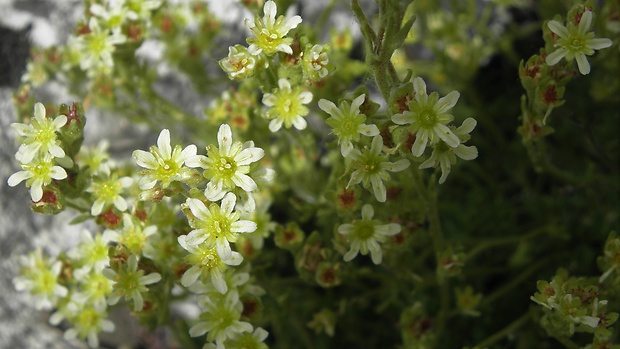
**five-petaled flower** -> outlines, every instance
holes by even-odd
[[[409,161],[406,159],[401,159],[395,162],[388,162],[388,157],[381,154],[383,147],[383,141],[382,136],[378,135],[373,138],[370,149],[366,145],[362,151],[355,149],[351,150],[349,157],[352,161],[352,167],[354,170],[346,187],[362,182],[363,186],[368,189],[371,187],[376,199],[380,202],[385,202],[387,193],[386,188],[383,182],[389,180],[390,176],[387,171],[396,172],[402,171],[409,167]]]
[[[142,311],[144,303],[142,293],[149,292],[146,286],[157,282],[161,280],[161,275],[158,273],[151,273],[144,276],[144,270],[138,270],[138,258],[134,255],[130,255],[125,265],[121,266],[120,270],[116,272],[110,268],[105,268],[102,272],[105,277],[115,282],[113,286],[113,291],[107,301],[109,305],[114,305],[124,296],[126,301],[133,300],[134,304],[134,311]]]
[[[568,61],[575,59],[579,70],[582,75],[587,75],[590,71],[590,66],[585,56],[593,55],[595,50],[606,48],[612,45],[612,40],[605,38],[594,38],[594,32],[588,32],[592,24],[593,15],[591,11],[584,11],[577,26],[569,21],[566,27],[556,20],[552,20],[547,23],[548,28],[559,37],[554,47],[560,47],[546,57],[546,63],[551,66],[557,64],[563,57]]]
[[[350,103],[347,101],[342,101],[339,108],[331,101],[324,99],[319,100],[318,105],[323,111],[331,115],[325,122],[332,127],[332,132],[338,137],[338,141],[341,146],[341,155],[346,158],[354,147],[352,141],[358,141],[361,134],[367,136],[375,136],[379,134],[379,130],[377,126],[373,124],[369,125],[364,124],[366,117],[364,114],[360,114],[360,107],[364,101],[366,95],[362,94],[356,98]]]
[[[48,152],[35,158],[29,163],[25,164],[21,164],[23,170],[13,174],[8,179],[8,185],[13,187],[25,180],[26,180],[26,186],[31,188],[30,189],[31,198],[33,202],[37,202],[41,200],[43,196],[43,187],[49,185],[53,179],[56,180],[61,180],[67,177],[66,171],[61,166],[56,166],[51,155]]]
[[[188,245],[195,246],[204,242],[208,248],[216,247],[217,252],[221,259],[226,260],[232,258],[232,251],[230,246],[230,242],[236,242],[238,238],[238,233],[249,233],[255,231],[257,227],[255,222],[247,220],[239,220],[240,216],[240,212],[234,210],[236,202],[236,196],[232,193],[227,193],[221,202],[221,206],[215,203],[210,204],[208,208],[201,200],[188,198],[186,203],[194,217],[189,217],[189,224],[194,229],[186,237],[184,242]]]
[[[452,121],[454,117],[447,113],[457,102],[460,95],[458,91],[453,91],[444,97],[440,98],[437,92],[433,92],[428,96],[426,89],[426,84],[422,78],[416,77],[413,81],[414,90],[415,92],[414,99],[409,102],[409,110],[392,116],[392,121],[397,124],[402,125],[410,124],[409,130],[416,135],[415,141],[411,149],[413,155],[417,157],[422,155],[428,143],[434,144],[442,140],[451,147],[456,148],[459,143],[459,139],[446,124]]]
[[[193,168],[200,167],[206,170],[203,174],[205,178],[209,179],[205,191],[205,197],[211,201],[217,201],[223,198],[229,192],[238,187],[248,193],[258,189],[256,182],[249,176],[251,164],[261,159],[264,155],[263,149],[254,146],[253,142],[247,142],[243,144],[240,142],[233,142],[231,129],[229,125],[225,124],[220,126],[217,137],[218,141],[218,148],[211,144],[207,148],[208,156],[196,156],[191,158],[186,161],[186,165]]]
[[[246,18],[245,23],[246,27],[251,30],[255,37],[246,39],[250,45],[248,49],[252,54],[257,55],[263,52],[266,54],[271,55],[279,51],[289,54],[293,54],[291,46],[293,39],[285,37],[291,29],[295,28],[302,22],[302,18],[297,15],[287,19],[283,16],[279,16],[276,20],[277,8],[275,1],[266,1],[264,7],[264,16],[262,19],[256,15],[255,21]]]
[[[347,236],[351,245],[349,250],[344,256],[344,261],[349,261],[356,257],[359,252],[366,256],[370,250],[372,260],[374,264],[381,264],[383,253],[379,244],[384,242],[388,236],[395,235],[401,231],[401,225],[394,223],[380,225],[378,221],[372,219],[374,215],[374,209],[370,204],[366,204],[362,208],[361,212],[362,216],[362,220],[355,220],[350,224],[343,224],[338,227],[338,233]]]
[[[448,146],[443,140],[434,146],[433,151],[429,159],[423,162],[419,167],[421,169],[440,166],[442,174],[439,180],[440,184],[444,183],[449,174],[451,169],[451,165],[456,163],[456,156],[464,160],[472,160],[478,157],[478,149],[474,146],[465,146],[464,144],[470,137],[469,133],[474,129],[477,123],[475,119],[471,118],[467,118],[460,127],[453,131],[460,138],[460,144],[455,148]]]
[[[125,211],[127,208],[127,201],[121,196],[124,188],[128,188],[133,183],[133,179],[129,177],[118,178],[117,174],[113,174],[110,176],[96,177],[86,191],[90,192],[94,195],[95,200],[91,208],[91,214],[95,216],[99,215],[107,205],[114,205],[114,207],[120,211]]]
[[[170,135],[169,130],[163,129],[160,133],[157,142],[157,147],[151,145],[150,152],[139,150],[133,151],[133,157],[138,165],[146,169],[140,172],[142,173],[138,183],[141,189],[145,190],[153,188],[158,181],[161,182],[161,187],[166,188],[174,181],[183,181],[188,179],[190,170],[183,166],[185,162],[191,158],[196,156],[197,148],[195,145],[189,145],[183,149],[177,144],[173,150],[170,144]]]
[[[222,294],[226,293],[228,289],[223,273],[228,266],[237,266],[243,261],[243,257],[238,252],[232,251],[231,258],[225,260],[221,259],[214,247],[208,247],[207,244],[191,245],[187,244],[186,240],[187,236],[183,235],[178,237],[178,242],[189,254],[185,257],[185,261],[191,266],[183,275],[181,279],[181,284],[186,287],[193,285],[199,278],[203,281],[211,280],[213,287]]]
[[[266,112],[266,117],[272,121],[269,124],[269,129],[273,132],[277,132],[283,125],[287,128],[293,126],[300,131],[306,128],[307,123],[304,117],[309,113],[309,109],[304,105],[311,102],[313,97],[312,93],[308,91],[303,91],[299,85],[292,89],[290,82],[286,79],[282,78],[278,80],[279,88],[273,93],[266,93],[262,100],[263,104],[271,108]]]
[[[102,27],[96,17],[91,17],[88,24],[90,32],[78,37],[76,44],[77,44],[83,56],[80,62],[80,68],[92,75],[108,70],[113,67],[114,63],[112,54],[115,50],[115,46],[126,42],[126,37],[118,31],[110,31],[110,29]]]
[[[45,108],[42,103],[36,103],[34,107],[34,118],[31,119],[31,124],[12,123],[11,127],[16,130],[19,136],[25,137],[15,157],[23,164],[28,164],[34,159],[37,154],[49,153],[52,157],[61,158],[65,157],[65,153],[61,146],[60,140],[57,139],[57,133],[67,122],[67,117],[64,115],[59,115],[55,118],[47,118]]]
[[[243,306],[239,299],[239,295],[237,290],[231,290],[224,296],[217,297],[205,296],[198,299],[204,310],[200,316],[201,321],[190,328],[189,332],[190,336],[195,337],[203,335],[208,332],[207,337],[207,341],[217,343],[216,349],[225,349],[224,343],[226,339],[234,337],[237,333],[250,332],[254,329],[251,324],[240,320],[243,308]]]
[[[44,258],[40,249],[38,249],[26,256],[22,256],[20,259],[22,266],[20,273],[21,275],[13,279],[14,286],[19,291],[27,291],[37,298],[35,306],[40,310],[42,309],[49,310],[57,304],[59,298],[65,297],[68,293],[67,288],[58,282],[62,266],[61,262],[52,258]]]
[[[230,79],[241,79],[250,77],[254,74],[258,59],[260,58],[251,54],[248,49],[240,45],[230,46],[228,56],[219,61],[220,66],[227,74]]]

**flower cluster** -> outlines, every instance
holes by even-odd
[[[15,156],[20,163],[22,170],[10,176],[8,180],[9,186],[15,186],[25,180],[26,186],[30,188],[30,195],[33,202],[39,201],[43,198],[44,189],[51,184],[53,180],[61,180],[67,178],[67,173],[62,166],[69,167],[73,165],[71,159],[65,156],[59,136],[60,129],[67,124],[67,116],[59,114],[56,118],[47,117],[45,107],[40,103],[36,103],[34,109],[34,116],[29,124],[15,123],[11,125],[23,139],[22,144]]]
[[[577,24],[569,21],[566,27],[556,20],[552,20],[547,23],[548,28],[559,38],[554,46],[558,48],[547,56],[545,62],[551,66],[556,64],[563,58],[569,61],[574,59],[577,63],[579,71],[582,75],[587,75],[590,71],[590,66],[587,60],[586,55],[590,56],[594,54],[594,51],[612,46],[612,40],[605,38],[595,38],[593,32],[589,32],[592,26],[593,12],[586,10],[581,16]]]

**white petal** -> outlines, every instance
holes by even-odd
[[[220,153],[224,155],[230,155],[230,150],[232,146],[232,134],[230,126],[226,124],[222,124],[219,129],[217,137]]]
[[[379,265],[382,261],[382,250],[381,248],[375,240],[370,240],[368,241],[369,247],[369,249],[371,253],[371,258],[374,264]]]
[[[359,251],[359,249],[353,249],[353,247],[351,247],[351,249],[344,255],[343,260],[347,262],[350,261],[358,255]]]
[[[267,93],[263,96],[262,101],[262,102],[265,106],[269,107],[273,107],[277,101],[277,97],[273,94],[269,93]]]
[[[283,52],[288,54],[291,55],[293,54],[292,48],[288,45],[284,44],[279,44],[276,48],[277,51]]]
[[[203,230],[199,229],[192,231],[186,235],[186,237],[185,242],[190,246],[196,246],[205,241],[207,237],[207,235]]]
[[[356,115],[360,113],[359,107],[360,109],[360,107],[364,102],[366,96],[363,94],[354,99],[351,104],[349,112],[349,115]]]
[[[150,169],[152,170],[157,168],[158,166],[157,162],[154,156],[149,152],[148,152],[141,150],[135,150],[132,155],[138,165],[144,168]]]
[[[15,173],[9,177],[7,182],[9,186],[13,187],[17,185],[23,181],[33,177],[33,173],[28,171],[20,171]]]
[[[264,15],[265,19],[269,19],[273,22],[277,13],[277,7],[275,3],[275,2],[270,0],[265,3],[264,8]]]
[[[181,279],[181,283],[184,287],[188,287],[194,284],[198,278],[202,274],[202,270],[199,266],[194,265],[184,273]]]
[[[408,112],[405,112],[401,114],[396,114],[391,117],[392,121],[396,124],[401,125],[411,124],[413,121],[413,117],[412,113]]]
[[[56,130],[62,127],[66,124],[68,120],[66,116],[64,115],[59,115],[53,120],[52,124]]]
[[[93,207],[90,208],[90,214],[94,216],[98,216],[101,212],[103,209],[103,205],[105,205],[105,201],[97,199],[93,204]]]
[[[52,166],[50,170],[50,177],[56,180],[61,180],[67,178],[67,174],[65,170],[62,167],[58,166]]]
[[[232,212],[236,203],[236,197],[233,193],[230,193],[226,194],[221,203],[221,210],[227,214],[233,213]]]
[[[401,226],[398,224],[394,223],[390,223],[390,224],[383,225],[379,225],[375,227],[375,231],[380,234],[384,235],[389,236],[395,235],[401,231]]]
[[[232,252],[229,242],[224,238],[218,238],[216,241],[216,250],[218,254],[221,259],[227,259],[231,258]]]
[[[211,278],[211,281],[215,289],[221,294],[226,294],[227,290],[228,290],[227,285],[224,279],[222,274],[219,270],[215,269],[213,270],[212,270],[210,274]]]
[[[255,222],[248,220],[240,220],[231,224],[230,229],[231,232],[242,233],[249,233],[253,232],[257,229],[257,225]]]
[[[385,202],[386,200],[386,189],[384,184],[380,177],[377,175],[371,175],[370,178],[374,195],[376,199],[380,202]]]
[[[221,200],[228,191],[224,189],[220,182],[218,182],[219,185],[214,184],[214,182],[210,181],[207,185],[204,192],[206,198],[211,201],[217,201]]]
[[[585,75],[589,74],[590,70],[590,66],[588,61],[586,57],[583,53],[580,52],[575,55],[575,59],[577,62],[578,68],[581,74]]]
[[[51,144],[48,149],[48,152],[52,155],[57,158],[63,158],[65,155],[65,153],[63,149],[59,146],[55,144]]]
[[[255,181],[250,177],[244,174],[238,173],[236,173],[233,177],[232,179],[235,184],[236,185],[244,190],[244,191],[249,192],[254,191],[258,189],[258,187]]]
[[[582,14],[578,27],[578,31],[581,35],[585,35],[588,30],[589,30],[592,22],[593,16],[591,11],[586,11]]]
[[[163,129],[160,133],[160,134],[157,141],[157,145],[160,151],[160,152],[165,159],[170,159],[171,157],[172,150],[170,144],[170,134],[168,129]]]
[[[142,285],[147,285],[159,282],[161,279],[161,275],[158,273],[151,273],[147,275],[145,275],[139,278],[139,284]]]
[[[320,109],[334,117],[343,117],[342,114],[336,105],[332,102],[326,99],[321,99],[318,101],[318,105]]]
[[[424,132],[420,131],[416,134],[416,138],[412,147],[412,154],[417,157],[421,156],[423,154],[427,144],[428,140],[427,132]]]
[[[43,188],[39,185],[32,185],[31,190],[30,188],[31,199],[33,202],[37,202],[41,200],[43,192],[42,189]]]
[[[348,235],[352,233],[354,226],[351,224],[342,224],[337,229],[339,234]]]
[[[609,47],[611,46],[613,42],[609,39],[605,38],[594,38],[586,41],[586,47],[587,47],[594,50],[598,50]]]
[[[206,322],[200,322],[190,328],[189,331],[189,335],[192,337],[197,337],[203,335],[208,332],[209,327],[206,326],[208,326]]]
[[[341,154],[343,157],[347,157],[352,150],[354,149],[353,145],[351,141],[345,141],[341,143]]]
[[[458,147],[454,148],[454,153],[459,157],[465,160],[471,160],[476,159],[478,155],[478,151],[476,147],[474,146],[466,146],[462,144],[461,143]]]
[[[455,106],[458,101],[460,94],[458,91],[453,91],[444,97],[440,98],[436,104],[435,104],[434,108],[438,114],[442,114],[446,112],[450,109]]]
[[[548,65],[552,66],[558,63],[561,59],[565,57],[568,51],[567,50],[563,48],[559,48],[559,49],[551,53],[546,57],[545,61]]]
[[[292,122],[294,127],[299,130],[302,130],[306,128],[307,127],[307,123],[305,119],[303,117],[299,116],[295,117]]]
[[[191,144],[184,148],[178,158],[178,162],[179,160],[181,164],[189,159],[190,159],[195,157],[197,153],[197,149],[196,145]]]
[[[235,266],[240,265],[243,261],[243,256],[239,253],[235,251],[233,251],[230,258],[226,260],[223,260],[223,262],[227,265],[231,266]]]
[[[441,139],[447,144],[451,147],[453,148],[457,147],[460,143],[460,139],[454,134],[450,128],[442,124],[436,124],[433,129],[433,130],[439,137]]]
[[[290,91],[291,90],[291,86],[290,82],[286,79],[284,78],[280,78],[278,81],[278,85],[280,90],[286,90]]]
[[[425,81],[421,78],[417,77],[413,80],[413,84],[415,93],[415,97],[418,102],[422,101],[421,100],[422,95],[427,95],[426,89],[426,85]]]
[[[296,28],[302,21],[302,18],[298,15],[296,15],[286,20],[286,22],[281,26],[280,30],[283,34],[286,33],[292,29]]]
[[[363,124],[358,127],[358,132],[366,136],[375,136],[379,134],[380,132],[377,126],[373,124],[369,125],[367,125]]]
[[[211,213],[202,201],[192,198],[188,198],[186,202],[192,213],[199,219],[203,220],[207,220],[211,215]]]
[[[399,172],[404,170],[408,168],[410,164],[408,160],[406,159],[401,159],[393,163],[389,162],[385,162],[381,163],[382,168],[389,171],[394,172]]]
[[[127,208],[127,203],[125,199],[119,196],[113,201],[114,206],[120,211],[125,211]]]
[[[361,213],[362,219],[367,221],[372,220],[372,219],[374,215],[374,211],[373,207],[369,204],[365,204],[362,208]]]
[[[205,168],[205,161],[208,158],[202,155],[192,155],[185,160],[185,165],[191,168],[197,168],[202,167],[200,168]]]
[[[567,28],[559,22],[555,20],[550,20],[547,24],[548,28],[554,33],[560,37],[563,38],[567,37],[569,34],[569,32]]]
[[[34,109],[34,117],[38,119],[40,119],[45,118],[46,114],[46,110],[43,104],[38,102],[38,103],[35,104]]]
[[[241,151],[238,155],[234,157],[235,163],[236,161],[237,166],[241,166],[248,165],[259,160],[264,157],[265,153],[263,149],[255,147],[250,147],[252,148],[247,148]]]
[[[468,118],[463,121],[462,125],[458,128],[457,127],[456,133],[462,135],[468,134],[473,131],[477,124],[476,120],[472,118]]]
[[[313,98],[313,94],[310,92],[306,91],[299,93],[299,99],[302,104],[307,104],[311,102]]]
[[[281,128],[283,121],[280,119],[274,119],[269,123],[269,127],[270,131],[275,133],[276,132]]]

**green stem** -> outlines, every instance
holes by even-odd
[[[530,320],[530,314],[531,313],[527,312],[504,328],[493,334],[482,341],[475,346],[474,347],[480,348],[484,348],[489,347],[505,337],[506,337],[514,332],[519,328],[525,324]]]

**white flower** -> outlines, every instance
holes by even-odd
[[[329,60],[327,53],[324,46],[318,45],[314,45],[308,49],[308,46],[303,54],[302,59],[302,65],[305,75],[312,80],[319,80],[325,77],[329,73],[327,67]]]
[[[96,305],[71,301],[65,307],[60,309],[49,318],[52,325],[59,325],[64,318],[68,321],[75,327],[67,329],[64,334],[64,339],[71,340],[77,338],[86,339],[88,344],[92,348],[99,348],[98,334],[101,332],[112,332],[115,328],[114,323],[107,319],[107,313],[105,305]]]
[[[422,155],[428,143],[434,144],[442,140],[451,147],[456,148],[459,143],[459,139],[446,124],[452,121],[454,117],[447,113],[457,102],[460,95],[457,91],[453,91],[440,99],[438,93],[434,92],[428,95],[426,89],[426,84],[422,78],[416,77],[413,81],[415,95],[414,99],[409,104],[409,110],[392,116],[392,121],[397,124],[402,125],[410,124],[409,130],[417,136],[411,150],[413,155],[417,157]]]
[[[142,190],[152,189],[158,181],[161,182],[162,187],[166,188],[174,181],[183,181],[188,179],[189,174],[189,170],[183,166],[186,161],[195,156],[198,148],[194,145],[189,145],[183,149],[177,144],[173,150],[170,144],[170,135],[169,130],[163,129],[160,133],[157,142],[157,147],[153,146],[150,148],[150,152],[139,150],[133,151],[133,157],[138,165],[146,169],[140,172],[141,176],[138,183]]]
[[[190,328],[189,332],[190,336],[195,337],[203,335],[207,333],[207,341],[216,343],[218,349],[225,349],[224,343],[227,338],[231,338],[238,333],[245,332],[251,332],[253,329],[251,324],[240,320],[243,306],[239,299],[239,293],[235,290],[230,290],[225,297],[201,297],[199,301],[204,310],[200,317],[201,321]]]
[[[307,123],[304,117],[309,113],[309,109],[304,105],[311,102],[313,97],[312,93],[308,91],[302,91],[301,87],[297,86],[293,89],[290,83],[287,79],[282,78],[278,80],[279,88],[273,93],[266,93],[263,97],[262,102],[265,106],[270,107],[266,114],[267,119],[271,119],[269,129],[273,132],[277,132],[283,125],[287,128],[293,126],[299,130],[306,129]]]
[[[226,260],[232,258],[232,251],[230,247],[230,242],[236,242],[239,233],[248,233],[256,230],[256,223],[248,220],[239,220],[240,214],[237,210],[233,212],[236,202],[235,194],[229,193],[222,199],[221,206],[213,203],[207,208],[203,202],[197,199],[188,198],[186,203],[194,217],[189,219],[190,226],[194,229],[186,236],[185,240],[186,244],[195,246],[204,242],[208,248],[216,247],[217,252],[221,259]]]
[[[196,156],[191,158],[186,161],[187,166],[192,167],[201,167],[205,170],[203,174],[209,181],[205,190],[205,195],[208,200],[213,201],[217,201],[221,199],[229,192],[238,187],[244,191],[249,193],[258,189],[256,182],[249,176],[251,164],[263,158],[264,154],[263,149],[254,146],[253,142],[247,142],[245,145],[240,142],[233,142],[231,129],[229,125],[225,124],[220,126],[217,137],[218,141],[218,147],[211,145],[207,147],[208,156]]]
[[[344,261],[349,261],[356,257],[359,252],[366,256],[370,250],[372,260],[374,264],[380,264],[382,260],[382,250],[379,244],[384,242],[387,236],[395,235],[401,231],[401,225],[394,223],[379,225],[377,221],[372,219],[374,215],[374,211],[371,205],[367,204],[362,207],[362,219],[353,221],[352,224],[343,224],[338,227],[338,232],[348,237],[351,246],[349,251],[344,256]]]
[[[103,29],[100,25],[96,17],[91,17],[88,24],[90,31],[89,33],[79,36],[77,40],[77,44],[83,56],[80,62],[80,68],[91,75],[95,75],[100,72],[108,70],[113,67],[113,63],[112,54],[115,50],[115,46],[126,42],[126,37],[119,32],[111,32],[108,28]]]
[[[588,32],[592,24],[593,15],[591,11],[584,11],[577,26],[569,21],[567,27],[555,20],[548,21],[547,25],[551,31],[559,37],[554,47],[560,47],[546,57],[546,63],[551,66],[557,64],[563,57],[568,61],[575,59],[579,70],[582,75],[587,75],[590,71],[590,66],[585,56],[593,55],[594,51],[612,46],[612,40],[605,38],[594,38],[594,32]]]
[[[48,310],[56,306],[59,298],[67,297],[68,292],[67,288],[58,282],[58,278],[61,272],[62,263],[52,258],[44,258],[40,249],[38,249],[26,256],[21,256],[20,261],[22,265],[20,272],[21,275],[13,279],[13,284],[18,291],[27,291],[36,297],[35,307],[39,310],[43,309]]]
[[[65,157],[65,151],[60,147],[61,143],[57,138],[57,133],[67,122],[67,117],[64,115],[60,115],[53,119],[46,117],[46,111],[44,105],[40,103],[36,103],[34,107],[34,118],[31,119],[31,124],[12,123],[11,127],[15,129],[19,136],[25,137],[16,156],[19,161],[25,164],[29,163],[34,159],[37,154],[42,154],[49,153],[52,157],[61,158]]]
[[[146,285],[152,284],[161,280],[161,275],[158,273],[151,273],[144,276],[144,270],[138,270],[138,259],[134,254],[128,257],[127,262],[118,273],[109,268],[105,268],[102,272],[104,276],[114,282],[112,294],[108,298],[108,304],[113,305],[117,303],[123,295],[127,301],[134,299],[134,311],[141,311],[144,303],[142,293],[148,292]]]
[[[443,141],[434,146],[431,156],[418,167],[421,169],[435,167],[439,165],[442,171],[442,175],[439,180],[440,184],[444,183],[449,174],[451,169],[451,165],[456,163],[456,156],[464,160],[472,160],[478,157],[478,149],[474,146],[465,146],[464,143],[470,138],[469,134],[475,127],[477,123],[475,119],[471,118],[467,118],[459,128],[453,132],[460,138],[460,144],[455,148],[449,146]]]
[[[129,177],[116,178],[118,177],[114,173],[111,177],[95,178],[89,187],[86,191],[91,192],[95,198],[93,205],[91,208],[91,214],[95,216],[99,215],[107,205],[114,205],[114,207],[120,211],[125,211],[127,208],[127,201],[120,195],[123,193],[123,189],[127,188],[132,185],[133,179]]]
[[[280,15],[276,20],[277,8],[276,3],[272,0],[265,2],[264,9],[264,16],[261,20],[257,15],[255,21],[245,18],[245,26],[255,35],[255,38],[248,38],[247,41],[250,44],[249,51],[253,54],[257,55],[263,52],[269,55],[273,54],[279,51],[289,54],[294,54],[290,45],[294,39],[285,37],[291,29],[295,28],[302,22],[302,18],[296,15],[288,19]]]
[[[200,278],[204,280],[210,279],[215,289],[222,294],[226,293],[228,288],[223,277],[223,273],[227,266],[237,266],[243,261],[243,257],[238,252],[232,251],[231,258],[225,260],[221,259],[214,247],[209,248],[206,244],[200,244],[196,246],[187,244],[186,240],[187,236],[183,235],[178,237],[179,244],[190,254],[185,257],[185,261],[191,266],[183,275],[181,279],[181,284],[186,287],[190,287]]]
[[[406,159],[401,159],[395,162],[388,162],[388,157],[381,154],[383,146],[382,136],[378,135],[374,137],[370,148],[366,147],[362,150],[354,149],[350,151],[349,157],[352,161],[352,167],[354,170],[346,187],[362,182],[363,186],[368,189],[372,186],[372,191],[376,199],[380,202],[385,202],[387,191],[383,182],[389,180],[390,176],[387,171],[394,172],[399,172],[404,170],[409,167],[409,161]]]
[[[105,232],[103,234],[97,233],[94,238],[89,231],[85,229],[81,231],[81,238],[82,242],[73,250],[69,251],[68,256],[80,263],[81,267],[75,270],[74,274],[77,278],[81,278],[93,270],[98,273],[105,267],[109,265],[108,249],[108,245],[112,238],[110,234]]]
[[[257,57],[253,55],[244,47],[240,45],[230,46],[228,57],[224,58],[219,61],[220,66],[227,74],[230,79],[240,79],[249,77],[253,75],[257,64]]]
[[[148,238],[157,232],[157,226],[152,225],[152,226],[143,227],[143,223],[135,223],[134,220],[130,214],[124,213],[122,217],[123,227],[120,233],[115,230],[106,230],[104,233],[110,241],[113,241],[123,245],[132,253],[136,255],[140,255],[145,247],[148,243]]]
[[[26,186],[31,188],[30,189],[31,198],[33,202],[37,202],[41,200],[43,196],[43,187],[49,185],[53,179],[56,180],[61,180],[67,177],[66,171],[61,166],[55,166],[52,157],[48,152],[34,159],[28,164],[21,164],[23,170],[13,174],[8,179],[8,185],[13,187],[25,180],[26,180]]]
[[[320,109],[332,116],[326,120],[326,123],[332,127],[332,132],[338,137],[338,141],[341,146],[341,153],[343,157],[347,157],[353,148],[353,141],[359,141],[360,135],[371,136],[375,136],[379,134],[379,128],[375,125],[368,125],[364,124],[366,118],[365,114],[361,114],[359,109],[365,98],[365,93],[356,98],[350,103],[346,101],[341,102],[339,107],[329,100],[323,99],[319,100],[318,104]]]

